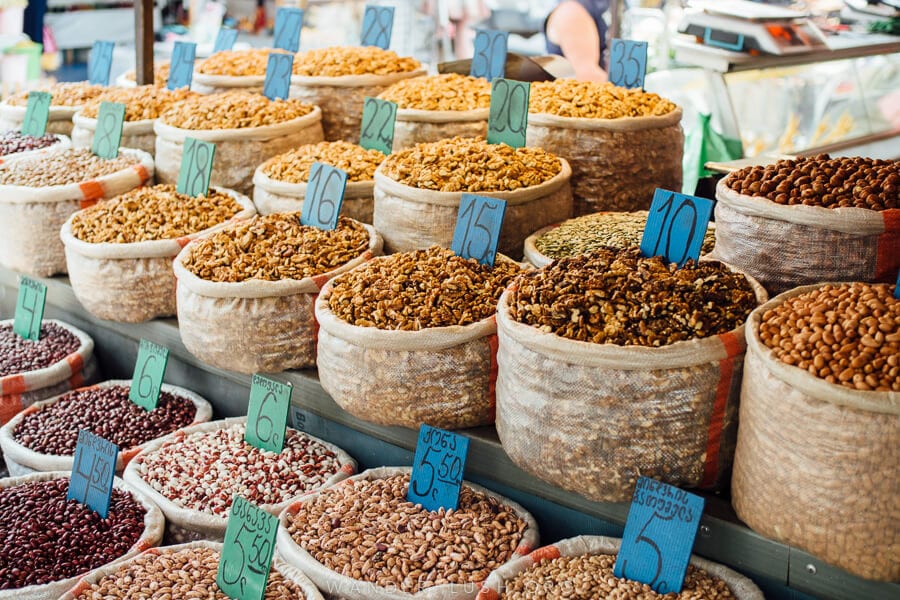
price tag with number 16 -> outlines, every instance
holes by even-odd
[[[325,230],[332,230],[336,229],[343,201],[347,180],[347,172],[321,162],[316,162],[311,166],[308,183],[301,214],[301,224],[316,227]]]

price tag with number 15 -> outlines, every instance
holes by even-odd
[[[169,350],[163,346],[156,344],[145,339],[141,339],[128,399],[149,412],[157,407],[169,355]]]
[[[292,390],[292,386],[265,377],[255,373],[251,380],[251,387],[248,410],[248,417],[245,432],[245,440],[255,447],[272,452],[280,453],[283,449]]]
[[[426,425],[422,425],[419,434],[407,498],[411,502],[422,505],[426,510],[435,511],[441,509],[458,509],[458,500],[462,483],[469,442],[468,438]]]
[[[451,249],[459,256],[463,258],[473,258],[486,265],[493,266],[495,261],[499,240],[506,208],[506,200],[469,194],[461,194],[460,207],[451,245]]]

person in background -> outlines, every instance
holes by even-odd
[[[44,16],[47,9],[47,0],[29,0],[25,9],[23,32],[34,42],[39,43],[43,43]]]
[[[607,26],[602,16],[609,8],[610,0],[557,0],[544,23],[544,30],[547,41],[547,51],[552,54],[562,55],[571,63],[577,79],[592,81],[607,81],[607,74],[601,63],[606,43]]]

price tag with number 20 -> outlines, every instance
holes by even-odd
[[[423,424],[420,429],[407,498],[411,502],[422,505],[426,510],[435,511],[441,508],[450,509],[458,509],[458,499],[462,483],[469,442],[468,438]]]
[[[277,517],[266,512],[239,496],[235,496],[228,520],[216,580],[218,587],[230,597],[240,600],[263,600],[275,546],[278,523]]]
[[[487,142],[491,144],[504,143],[514,148],[525,147],[527,129],[530,89],[530,83],[498,78],[493,81],[490,103],[487,138]]]
[[[281,452],[284,445],[286,428],[291,398],[292,387],[257,374],[253,374],[251,381],[251,387],[245,436],[247,442],[258,448],[277,453]]]

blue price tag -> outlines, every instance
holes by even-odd
[[[263,90],[264,95],[271,100],[287,99],[289,95],[294,56],[293,54],[271,53],[268,58]]]
[[[186,87],[190,87],[192,80],[196,51],[196,44],[191,42],[175,42],[172,57],[170,64],[170,71],[166,86],[170,90],[174,90]]]
[[[325,230],[334,230],[337,226],[347,181],[347,172],[321,162],[315,162],[311,167],[301,214],[301,224],[315,227]]]
[[[469,194],[462,194],[458,216],[451,245],[453,252],[464,258],[473,258],[486,265],[493,266],[494,264],[506,207],[506,200]]]
[[[645,583],[660,594],[677,593],[681,591],[688,564],[705,502],[703,498],[664,483],[641,476],[638,481],[630,508],[619,553],[614,568],[615,576]]]
[[[627,88],[639,88],[643,89],[646,70],[648,51],[648,46],[647,42],[617,39],[611,40],[610,53],[609,81],[615,85]]]
[[[468,438],[423,424],[420,429],[407,498],[411,502],[422,505],[426,510],[435,511],[441,508],[448,509],[458,509],[458,502],[469,443]]]
[[[900,299],[900,273],[898,273],[898,277],[896,282],[895,285],[894,294],[893,294],[895,298]]]
[[[101,85],[105,86],[109,85],[109,81],[115,43],[111,41],[94,41],[90,57],[90,62],[88,70],[89,83],[96,85]]]
[[[508,48],[508,32],[484,29],[476,29],[476,33],[473,56],[470,68],[470,75],[474,77],[481,77],[490,81],[496,78],[504,77]]]
[[[274,47],[285,50],[292,53],[296,53],[299,49],[301,30],[303,21],[304,11],[298,8],[284,7],[278,9],[276,15],[274,31]]]
[[[394,16],[394,7],[390,6],[376,6],[366,5],[362,25],[361,46],[375,46],[385,50],[389,48],[391,41],[392,31]]]
[[[213,53],[230,50],[233,48],[238,36],[238,30],[236,29],[222,27],[218,32],[214,44]]]
[[[711,200],[681,194],[656,188],[640,246],[641,252],[645,257],[662,256],[669,262],[673,262],[681,266],[689,259],[698,261],[704,237],[708,227],[714,204]]]
[[[102,519],[107,519],[113,486],[117,457],[119,449],[116,445],[84,429],[79,430],[67,495],[67,499],[76,500],[99,514]]]

